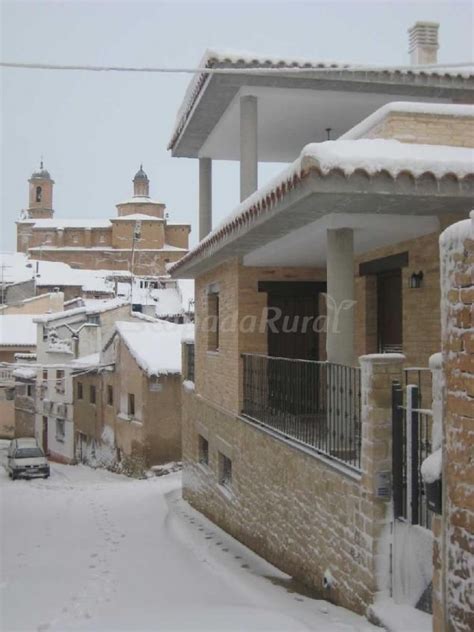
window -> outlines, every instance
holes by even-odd
[[[64,370],[56,370],[56,392],[60,393],[64,393],[65,389],[65,374]]]
[[[48,372],[47,370],[43,370],[42,375],[42,377],[43,381],[47,381],[48,379]]]
[[[61,442],[64,442],[65,438],[65,420],[63,419],[58,419],[60,418],[56,419],[56,439]]]
[[[77,398],[78,400],[82,400],[84,396],[83,393],[83,386],[82,382],[77,382]]]
[[[232,462],[230,458],[223,454],[219,452],[219,476],[218,480],[221,485],[229,489],[232,487]]]
[[[128,394],[128,415],[132,418],[135,414],[135,399],[134,394]]]
[[[32,397],[33,395],[33,385],[28,384],[26,388],[26,393],[27,397]]]
[[[208,350],[213,351],[218,351],[219,347],[219,293],[216,286],[211,286],[208,291]]]
[[[36,189],[36,201],[37,203],[41,202],[42,198],[42,188],[41,186],[37,186]]]
[[[185,367],[186,371],[185,375],[185,379],[194,383],[195,379],[195,348],[194,343],[185,343]]]
[[[113,404],[113,387],[112,385],[108,385],[107,388],[107,404],[110,406],[114,405]]]
[[[201,435],[198,435],[199,462],[200,463],[207,466],[209,465],[209,445],[208,440]]]
[[[13,388],[9,388],[5,389],[5,399],[8,401],[13,401],[15,398],[15,389]]]
[[[91,404],[96,404],[96,386],[94,385],[90,385],[89,392],[89,400]]]

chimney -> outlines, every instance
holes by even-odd
[[[438,34],[439,24],[434,22],[417,22],[408,30],[409,36],[409,47],[411,65],[437,64],[437,51],[439,47],[438,40]]]

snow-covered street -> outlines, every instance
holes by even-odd
[[[349,632],[375,630],[365,619],[342,609],[295,592],[291,580],[214,526],[180,499],[180,474],[139,481],[86,467],[53,464],[50,480],[11,481],[2,467],[0,472],[2,561],[1,592],[2,630],[198,630],[319,630],[323,632]]]

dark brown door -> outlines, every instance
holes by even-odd
[[[48,417],[44,416],[43,417],[43,435],[42,440],[43,450],[46,455],[48,454]]]
[[[377,274],[378,323],[378,342],[379,352],[401,352],[403,343],[403,325],[402,296],[402,278],[401,269]]]
[[[268,328],[268,355],[274,357],[314,360],[318,360],[318,334],[313,326],[318,315],[318,295],[310,296],[297,296],[268,294],[268,307],[274,309],[269,312],[271,323]],[[280,314],[279,318],[272,321],[272,315]]]

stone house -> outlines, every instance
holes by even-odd
[[[77,460],[97,466],[103,466],[118,470],[130,475],[140,476],[152,466],[181,459],[181,341],[183,334],[193,325],[182,325],[136,315],[128,322],[116,321],[114,333],[105,344],[96,370],[74,378],[74,401]]]
[[[33,436],[31,410],[34,405],[35,388],[31,381],[31,375],[22,374],[18,379],[15,371],[22,371],[24,364],[30,364],[32,357],[36,358],[36,325],[34,321],[34,316],[46,312],[55,312],[62,309],[64,298],[63,293],[55,292],[9,304],[0,306],[0,362],[4,366],[0,366],[0,438],[11,438],[15,436]],[[26,374],[32,370],[25,366]]]
[[[134,194],[132,198],[117,205],[117,217],[105,220],[89,219],[70,219],[58,220],[54,218],[53,203],[53,192],[54,182],[41,162],[41,168],[30,177],[29,205],[17,223],[17,250],[42,261],[57,261],[69,264],[74,268],[93,269],[130,270],[136,274],[163,275],[167,263],[176,261],[188,250],[189,225],[169,222],[165,204],[153,200],[149,194],[149,180],[141,166],[134,178]]]
[[[417,456],[431,444],[431,417],[422,406],[431,406],[428,360],[441,346],[439,235],[448,226],[465,217],[473,202],[473,105],[474,79],[470,68],[365,69],[207,52],[201,67],[221,69],[221,74],[197,76],[188,90],[170,145],[174,156],[199,158],[200,243],[169,269],[172,275],[195,279],[196,340],[194,389],[187,384],[183,392],[183,496],[196,508],[275,565],[336,603],[383,621],[385,599],[430,610],[432,519],[419,485],[420,471],[398,463],[400,445],[395,438],[391,414],[401,414],[408,429],[412,413],[427,423]],[[212,159],[240,159],[241,204],[217,226],[212,225]],[[412,57],[437,54],[437,25],[417,23],[411,31]],[[290,162],[289,166],[264,187],[258,187],[258,161]],[[409,555],[421,543],[427,553],[417,566]],[[413,389],[410,384],[414,368],[420,376]],[[245,74],[245,68],[262,70],[257,74]],[[225,68],[242,70],[226,76]]]
[[[74,361],[90,356],[99,351],[104,341],[111,335],[116,320],[130,318],[130,305],[114,299],[93,307],[83,307],[48,315],[39,316],[34,319],[37,329],[37,361],[35,434],[43,449],[52,459],[66,463],[73,463],[75,459],[75,445],[73,395],[73,375],[79,370],[85,370],[83,366],[75,366]]]

